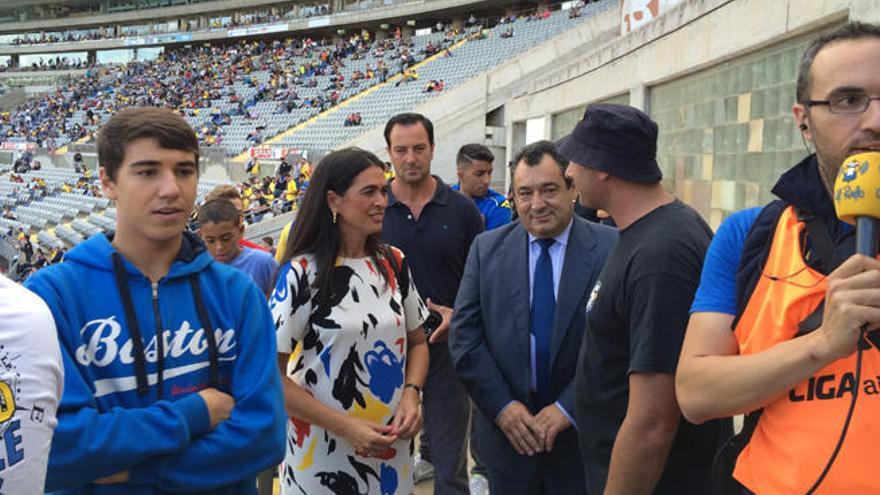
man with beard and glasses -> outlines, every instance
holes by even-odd
[[[854,253],[854,229],[837,219],[832,195],[836,174],[847,157],[854,154],[880,151],[880,25],[849,23],[814,40],[806,49],[800,63],[793,114],[805,140],[813,144],[816,151],[782,175],[772,191],[779,199],[763,207],[735,213],[721,225],[708,251],[677,374],[677,395],[685,416],[696,423],[747,412],[745,446],[737,458],[733,474],[740,493],[813,493],[879,493],[880,479],[875,474],[874,451],[879,436],[875,421],[880,408],[876,377],[880,364],[877,329],[880,325],[880,261]],[[856,390],[860,392],[839,456],[832,457]],[[855,379],[858,343],[863,342],[862,384]]]

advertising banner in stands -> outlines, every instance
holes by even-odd
[[[33,150],[36,148],[36,144],[22,141],[5,141],[0,144],[0,150],[5,151],[20,151]]]
[[[329,16],[326,16],[318,18],[313,18],[308,20],[308,27],[311,28],[321,27],[325,27],[330,25],[330,20]]]
[[[172,42],[187,42],[193,39],[192,34],[165,34],[167,35],[145,36],[147,37],[128,38],[124,40],[124,46],[138,46],[160,44]]]
[[[284,23],[282,24],[276,24],[257,26],[244,28],[232,29],[227,32],[228,36],[233,37],[247,36],[271,33],[288,31],[288,25]]]
[[[684,0],[623,0],[621,3],[621,11],[620,15],[621,23],[621,35],[625,35],[638,29],[651,22],[658,17],[672,9],[676,5],[680,4]]]
[[[271,159],[278,160],[289,155],[297,155],[302,154],[301,150],[293,148],[260,147],[249,149],[249,157],[257,159]]]

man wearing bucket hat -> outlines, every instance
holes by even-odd
[[[607,211],[621,229],[619,239],[595,285],[587,307],[588,330],[584,338],[576,380],[576,419],[589,494],[708,493],[710,468],[714,453],[730,432],[730,420],[721,420],[697,427],[682,420],[674,389],[674,375],[688,319],[688,311],[699,280],[703,259],[713,233],[697,212],[665,191],[660,182],[663,175],[656,161],[657,126],[645,113],[626,105],[596,104],[587,108],[583,119],[560,145],[560,151],[570,162],[566,174],[574,180],[582,205]]]

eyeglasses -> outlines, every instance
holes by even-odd
[[[871,97],[864,93],[849,93],[834,96],[826,100],[805,100],[801,103],[809,107],[821,105],[827,105],[830,112],[834,114],[845,115],[852,115],[862,113],[866,111],[870,105],[871,101],[880,100],[880,97]]]

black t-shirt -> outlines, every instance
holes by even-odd
[[[704,257],[712,236],[711,230],[693,209],[676,200],[652,211],[620,232],[619,241],[608,257],[588,305],[588,330],[583,341],[576,379],[576,407],[579,441],[586,467],[587,491],[592,495],[603,493],[615,438],[627,412],[630,372],[674,374],[677,364],[689,316],[689,311],[699,280]],[[697,427],[682,419],[662,476],[654,494],[710,494],[709,473],[715,452],[731,433],[730,421],[713,421]]]
[[[431,298],[432,302],[449,307],[454,304],[471,243],[476,236],[484,230],[483,219],[472,200],[453,190],[436,175],[437,187],[434,196],[422,209],[420,216],[416,219],[406,205],[397,201],[389,191],[389,203],[383,222],[382,237],[384,241],[400,249],[406,257],[417,289],[423,299]]]

